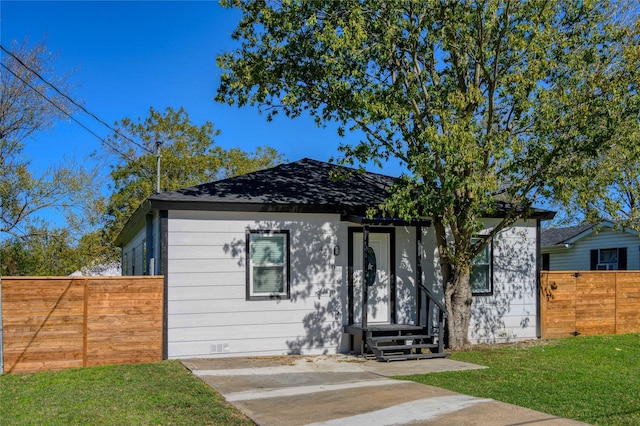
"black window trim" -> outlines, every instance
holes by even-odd
[[[489,283],[490,291],[473,291],[472,287],[472,298],[477,296],[481,297],[494,296],[494,262],[493,243],[493,239],[490,239],[487,244],[488,249],[489,253]],[[483,235],[479,235],[475,237],[474,236],[473,240],[480,239],[487,239],[488,237]],[[471,280],[472,270],[470,270],[469,280]],[[472,262],[471,268],[473,268],[473,264]],[[471,287],[471,282],[469,284]]]
[[[590,249],[590,270],[598,270],[598,265],[600,265],[600,256],[602,250],[617,250],[617,255],[618,257],[615,270],[627,270],[628,266],[628,251],[627,247],[606,247],[604,248]]]
[[[291,253],[290,240],[290,234],[289,230],[277,230],[263,229],[255,230],[247,229],[246,236],[245,250],[246,264],[246,300],[249,301],[274,300],[289,300],[291,296],[290,287],[290,263],[291,265],[290,257]],[[285,235],[286,250],[285,251],[286,258],[285,262],[286,266],[285,291],[283,294],[273,294],[261,296],[252,295],[251,286],[251,255],[250,251],[251,245],[251,234],[264,234],[268,235],[281,234]]]

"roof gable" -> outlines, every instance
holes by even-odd
[[[541,246],[543,247],[556,245],[565,243],[577,236],[592,229],[595,225],[593,224],[584,224],[575,226],[558,228],[551,228],[542,230],[541,235]]]
[[[568,227],[544,229],[541,233],[541,247],[548,247],[560,245],[570,245],[583,238],[603,228],[614,229],[615,227],[613,222],[605,220],[597,224],[585,224]],[[635,231],[628,229],[622,229],[623,232],[637,233]]]

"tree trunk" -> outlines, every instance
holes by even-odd
[[[452,262],[452,249],[449,245],[454,243],[448,240],[446,228],[442,217],[433,217],[433,223],[435,230],[444,293],[445,305],[448,312],[448,316],[446,325],[447,337],[446,343],[448,347],[455,350],[463,348],[469,344],[468,335],[472,298],[470,283],[471,260],[464,261],[464,256],[455,266]]]
[[[445,304],[448,311],[447,327],[448,337],[448,346],[450,349],[457,350],[464,348],[469,345],[468,334],[472,301],[472,294],[470,284],[470,264],[464,265],[457,265],[449,280],[445,282]]]

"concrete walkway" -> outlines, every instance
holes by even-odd
[[[205,382],[216,389],[232,404],[260,426],[326,425],[436,425],[577,425],[584,424],[489,399],[477,398],[413,382],[390,379],[389,376],[397,376],[485,368],[479,366],[447,359],[434,359],[385,363],[342,355],[328,356],[299,356],[205,359],[183,360],[183,364]]]

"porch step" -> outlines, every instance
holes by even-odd
[[[371,340],[375,342],[391,342],[401,340],[417,340],[432,339],[433,337],[432,335],[424,334],[404,334],[400,335],[379,336],[371,337]]]
[[[406,351],[410,351],[416,349],[424,349],[428,348],[431,349],[436,348],[439,346],[433,343],[425,344],[417,344],[408,344],[386,345],[372,345],[371,348],[375,353],[376,350],[381,352],[392,351],[399,351],[397,350]]]
[[[385,361],[419,359],[425,359],[448,356],[441,352],[440,347],[437,341],[437,336],[430,334],[427,327],[418,327],[410,325],[395,325],[386,327],[374,328],[367,330],[366,335],[366,345],[379,361]]]
[[[355,336],[360,335],[362,339],[360,353],[364,356],[373,355],[378,361],[382,361],[439,358],[449,356],[443,352],[442,334],[440,328],[411,324],[374,324],[364,328],[356,324],[345,326],[345,332]]]
[[[399,353],[397,354],[384,354],[375,357],[380,361],[384,361],[388,362],[392,361],[415,360],[423,359],[446,358],[451,354],[445,353],[431,353],[409,354],[405,354]]]

